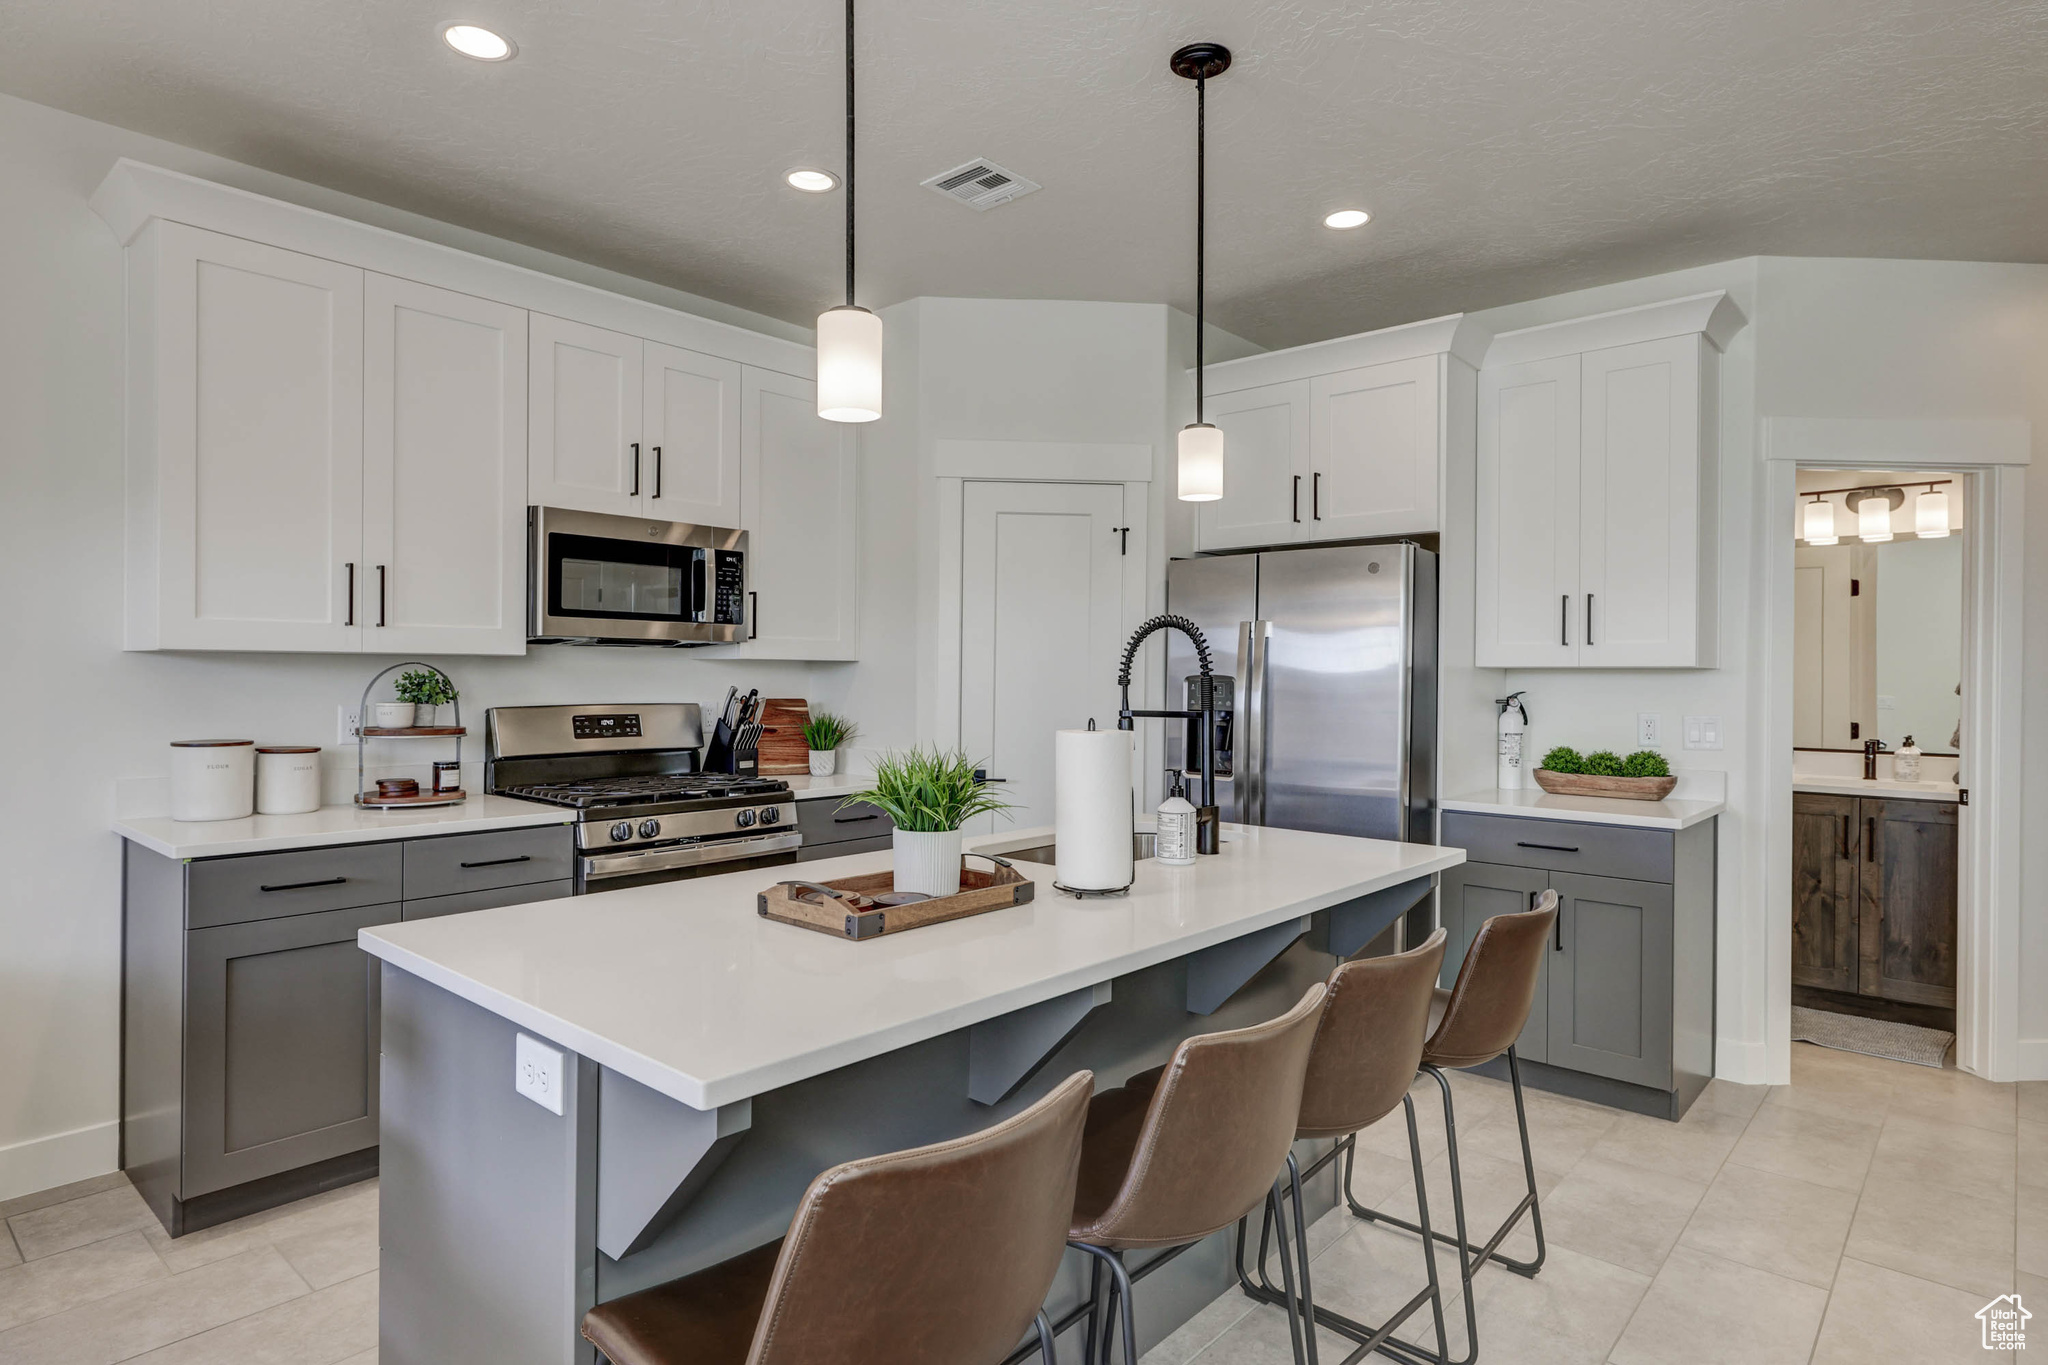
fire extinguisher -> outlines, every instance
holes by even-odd
[[[1506,791],[1524,788],[1524,747],[1529,718],[1523,699],[1524,692],[1517,692],[1496,701],[1499,712],[1497,727],[1498,737],[1498,786]]]

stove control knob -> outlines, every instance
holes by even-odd
[[[608,831],[610,839],[615,842],[629,840],[633,834],[633,827],[630,822],[622,821],[612,825]]]
[[[778,807],[769,806],[762,809],[760,813],[760,821],[764,824],[775,824],[780,823],[782,816]]]
[[[751,827],[756,821],[756,812],[751,809],[740,809],[736,815],[736,824],[741,828]]]
[[[661,825],[659,821],[651,818],[641,821],[638,832],[642,838],[652,839],[658,837],[661,832]]]

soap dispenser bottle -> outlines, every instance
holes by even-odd
[[[1905,782],[1918,782],[1920,778],[1922,752],[1916,745],[1910,734],[1905,737],[1903,745],[1894,753],[1893,778]]]
[[[1196,809],[1186,798],[1182,775],[1177,772],[1169,773],[1171,784],[1170,793],[1157,809],[1155,860],[1165,866],[1190,866],[1196,861]]]

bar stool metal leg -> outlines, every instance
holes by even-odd
[[[1043,1365],[1058,1365],[1057,1356],[1056,1334],[1050,1320],[1042,1309],[1034,1318],[1034,1326]]]

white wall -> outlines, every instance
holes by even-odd
[[[108,831],[117,779],[164,773],[164,744],[174,738],[231,733],[267,742],[334,743],[336,703],[354,703],[369,676],[392,658],[122,653],[122,259],[111,233],[85,202],[118,156],[130,156],[800,340],[801,330],[412,217],[20,101],[0,97],[0,581],[5,583],[6,664],[0,667],[0,711],[12,720],[11,769],[0,811],[0,1199],[113,1169],[117,1104],[120,916],[119,843]],[[845,665],[737,665],[680,652],[546,648],[522,658],[436,659],[461,685],[466,719],[495,704],[581,700],[719,700],[728,681],[845,706],[854,669]],[[335,750],[329,763],[352,765],[352,754]],[[873,618],[888,619],[887,603],[872,604]]]
[[[1961,700],[1956,690],[1961,679],[1963,562],[1961,537],[1895,540],[1876,546],[1875,633],[1876,726],[1879,739],[1897,749],[1910,734],[1921,750],[1946,751],[1959,721]]]

